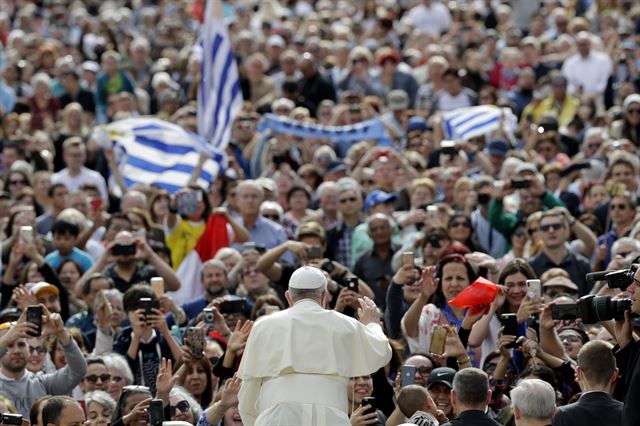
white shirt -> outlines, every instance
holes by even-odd
[[[407,23],[411,24],[419,31],[438,38],[442,32],[446,31],[450,28],[452,21],[451,15],[447,7],[436,0],[433,0],[430,6],[427,6],[422,3],[412,8],[408,13],[406,19]]]
[[[388,363],[391,357],[390,345],[379,324],[371,323],[365,326],[356,320],[332,310],[326,310],[313,300],[301,300],[289,309],[261,318],[256,322],[249,337],[237,375],[243,380],[239,396],[239,410],[245,426],[262,425],[323,425],[350,426],[347,414],[347,378],[371,374]]]
[[[574,54],[565,61],[562,70],[563,75],[568,79],[568,92],[574,93],[582,86],[582,95],[591,95],[595,94],[599,95],[603,93],[606,87],[607,81],[612,72],[612,62],[610,57],[605,53],[599,52],[592,49],[587,57],[583,57],[578,53]]]
[[[89,169],[83,166],[80,172],[77,176],[71,176],[67,167],[52,176],[52,184],[60,183],[64,184],[69,192],[78,191],[83,184],[92,184],[97,186],[103,200],[108,200],[108,194],[104,178],[97,172]]]
[[[436,105],[436,109],[440,111],[449,111],[461,108],[465,108],[473,106],[473,104],[468,94],[463,89],[457,96],[453,96],[443,89],[438,96],[437,104]]]

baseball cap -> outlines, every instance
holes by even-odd
[[[418,131],[423,132],[431,130],[431,128],[428,124],[426,119],[424,117],[414,116],[409,119],[407,126],[407,133],[410,133],[414,131]]]
[[[59,289],[51,284],[44,282],[38,282],[32,286],[30,290],[33,295],[37,296],[46,293],[52,293],[57,296],[59,295]]]
[[[372,207],[381,204],[396,200],[398,196],[394,193],[388,193],[384,191],[380,190],[374,190],[365,198],[364,207],[365,211],[367,211]]]
[[[499,140],[494,140],[489,143],[487,147],[488,154],[492,156],[496,156],[505,157],[510,148],[510,147],[505,141]]]
[[[314,236],[322,239],[323,241],[325,238],[325,233],[324,229],[320,224],[316,222],[310,221],[311,222],[306,222],[300,225],[297,231],[296,236],[299,241],[302,237],[309,236]]]
[[[296,289],[317,289],[326,285],[327,279],[320,269],[309,266],[303,266],[292,273],[289,283],[289,288]]]
[[[13,307],[9,308],[5,308],[4,310],[0,311],[0,323],[15,321],[19,318],[21,314],[21,310],[17,308]]]
[[[536,167],[533,163],[525,162],[517,166],[515,170],[515,174],[518,175],[525,172],[530,172],[535,174],[539,173]]]
[[[387,98],[387,102],[388,108],[392,111],[397,111],[407,109],[409,105],[409,98],[407,94],[404,90],[396,89],[398,90],[393,90],[388,93]]]
[[[89,71],[94,73],[98,73],[100,70],[100,66],[97,62],[93,61],[85,61],[82,65],[81,67],[83,71]]]
[[[349,170],[348,169],[348,168],[344,161],[339,160],[333,161],[328,165],[326,174],[332,174],[341,172]]]
[[[447,367],[440,367],[432,370],[429,376],[427,389],[430,390],[438,383],[442,383],[446,385],[450,388],[453,388],[453,380],[456,373],[454,369]]]
[[[283,38],[279,35],[275,34],[269,37],[266,43],[268,47],[280,47],[284,48],[285,46],[285,42]]]

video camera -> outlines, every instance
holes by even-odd
[[[594,284],[598,281],[606,281],[609,288],[617,288],[623,291],[627,289],[634,281],[634,276],[637,270],[640,265],[637,263],[633,263],[629,269],[624,269],[613,271],[608,271],[594,272],[586,274],[586,278],[589,283]]]
[[[583,323],[587,324],[591,324],[612,319],[617,320],[623,320],[625,311],[630,311],[633,303],[631,299],[613,299],[608,296],[599,296],[590,295],[580,298],[576,303],[564,304],[554,304],[552,307],[552,318],[555,320],[571,320],[581,318]]]

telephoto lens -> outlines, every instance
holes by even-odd
[[[613,319],[620,320],[624,319],[624,315],[625,311],[630,311],[633,303],[631,299],[613,299],[608,296],[600,296],[588,295],[579,299],[577,303],[552,305],[552,318],[555,320],[568,320],[581,318],[583,323],[590,324]]]

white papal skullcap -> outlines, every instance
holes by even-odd
[[[289,288],[296,289],[317,289],[327,285],[327,280],[324,274],[317,267],[305,266],[296,270],[291,276],[289,283]]]

